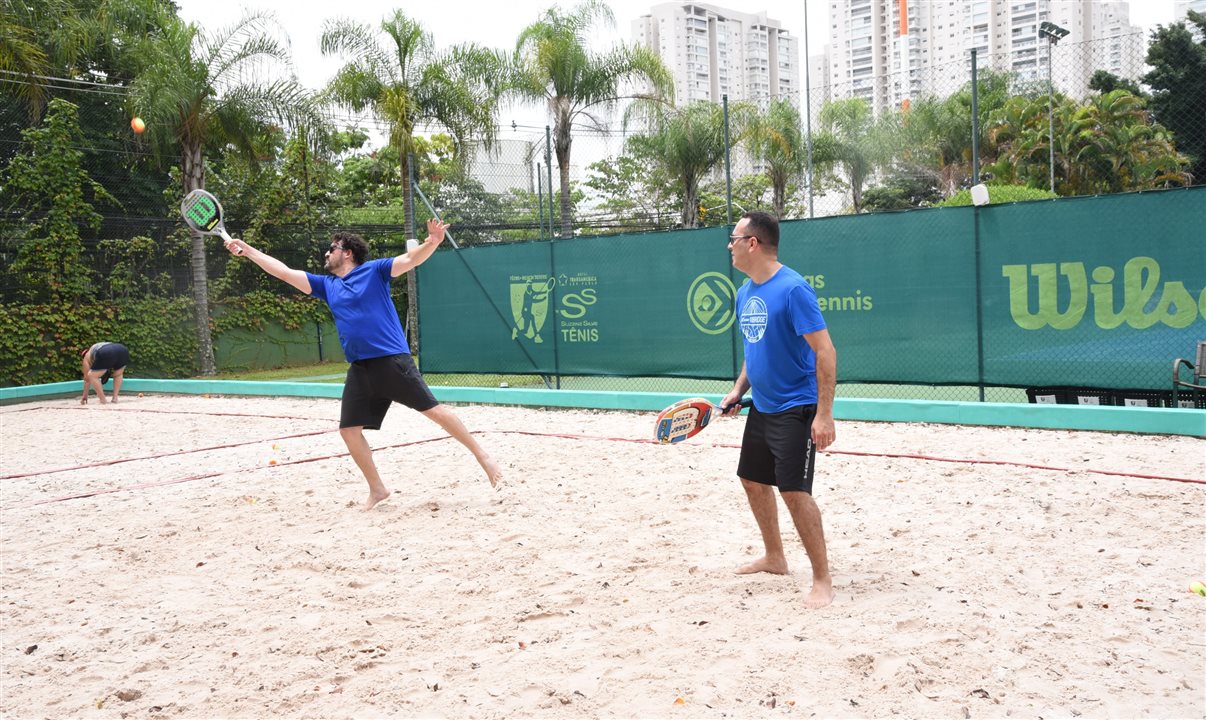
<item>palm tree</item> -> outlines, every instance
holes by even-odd
[[[1082,106],[1062,96],[1054,109],[1054,135],[1057,189],[1063,196],[1120,192],[1190,184],[1193,178],[1186,170],[1190,160],[1177,151],[1167,129],[1151,120],[1144,99],[1123,88],[1091,97]],[[996,180],[1045,187],[1048,181],[1049,141],[1046,98],[1029,99],[1019,96],[1007,101],[994,123],[989,135],[1001,146],[1000,160],[991,168]]]
[[[443,52],[437,51],[432,35],[399,10],[381,23],[379,35],[366,25],[345,20],[328,22],[320,41],[323,54],[339,54],[349,58],[327,88],[327,95],[336,103],[357,111],[370,110],[390,126],[390,143],[399,153],[405,221],[408,231],[413,228],[415,215],[411,190],[410,156],[415,147],[415,127],[435,124],[451,135],[460,154],[465,152],[469,141],[476,138],[487,151],[498,136],[498,102],[505,85],[506,62],[501,55],[472,44],[457,46]],[[417,297],[414,271],[407,273],[407,326],[417,353]]]
[[[197,25],[186,23],[165,12],[159,23],[160,29],[143,40],[137,52],[144,65],[131,86],[131,110],[146,121],[148,141],[162,149],[178,151],[184,192],[205,187],[203,151],[208,144],[225,143],[255,158],[263,122],[316,126],[321,123],[307,92],[291,78],[258,82],[253,79],[265,63],[289,63],[288,45],[268,34],[274,24],[266,14],[251,14],[229,27],[210,34]],[[207,267],[204,236],[193,234],[190,261],[201,374],[212,375],[215,371],[208,307]]]
[[[102,80],[107,84],[120,85],[130,78],[133,70],[131,47],[141,38],[153,32],[166,4],[163,0],[40,0],[36,2],[5,0],[0,17],[0,70],[10,82],[0,85],[5,91],[15,93],[28,109],[31,126],[38,121],[49,97],[48,86],[54,84],[50,77]]]
[[[699,184],[702,178],[723,160],[726,148],[724,133],[724,110],[720,104],[706,101],[699,101],[682,108],[673,109],[662,117],[655,132],[648,137],[647,141],[653,155],[669,175],[681,183],[683,195],[682,226],[686,228],[698,227],[699,221]],[[745,106],[730,107],[731,120],[736,115],[734,142],[740,142],[743,119],[748,110]]]
[[[988,138],[999,147],[998,159],[988,169],[997,183],[1039,186],[1039,180],[1048,178],[1049,144],[1047,98],[1018,95],[1010,98],[994,117],[989,127]],[[1063,119],[1063,97],[1054,116]],[[1057,126],[1062,128],[1062,122]]]
[[[596,22],[614,23],[614,16],[610,8],[600,0],[584,0],[567,14],[557,7],[549,8],[541,18],[524,29],[518,38],[514,60],[515,78],[512,92],[522,98],[546,103],[553,120],[553,144],[559,166],[561,231],[564,236],[572,234],[570,190],[571,127],[580,118],[599,128],[602,124],[594,114],[596,106],[609,110],[621,99],[620,88],[626,82],[646,83],[649,91],[633,93],[629,98],[659,101],[671,92],[672,77],[657,55],[646,48],[620,45],[603,54],[596,54],[587,49]]]
[[[869,104],[863,98],[850,98],[827,103],[821,110],[819,118],[821,129],[814,142],[814,160],[817,166],[830,169],[840,168],[850,188],[854,214],[862,211],[862,189],[871,174],[880,163],[884,153],[880,130],[877,126]]]
[[[1071,134],[1076,141],[1071,187],[1073,194],[1112,193],[1177,185],[1189,185],[1192,179],[1185,169],[1189,164],[1188,159],[1176,151],[1166,128],[1150,122],[1145,100],[1125,89],[1116,90],[1091,98],[1073,114]]]
[[[50,67],[46,50],[39,42],[35,28],[40,21],[31,4],[17,2],[10,7],[6,2],[6,11],[0,14],[0,72],[5,73],[5,80],[12,80],[11,74],[21,80],[14,92],[28,107],[31,122],[39,118],[46,101],[45,76],[50,75]],[[54,14],[62,12],[60,0],[49,0],[46,9],[60,7]],[[4,83],[5,88],[11,88],[12,84]]]
[[[900,150],[898,160],[909,175],[930,175],[937,183],[944,197],[950,197],[960,190],[972,173],[972,153],[971,84],[967,83],[960,90],[944,99],[926,98],[915,101],[899,118],[899,139],[895,144]],[[980,72],[978,80],[978,113],[980,117],[980,155],[982,164],[990,163],[995,159],[996,149],[988,134],[991,119],[1009,99],[1010,74],[989,70]]]
[[[765,113],[751,118],[747,141],[753,156],[765,164],[767,176],[771,185],[773,210],[777,217],[783,218],[786,205],[786,191],[789,181],[800,177],[805,168],[806,158],[801,116],[797,108],[788,100],[780,98],[771,101]]]

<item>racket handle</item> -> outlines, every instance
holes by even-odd
[[[223,228],[218,230],[219,234],[223,239],[225,245],[229,246],[233,239]],[[241,256],[243,252],[241,248],[236,247],[233,254]]]
[[[737,405],[742,408],[748,408],[752,407],[753,403],[752,398],[746,398],[737,403]],[[717,405],[718,408],[724,413],[728,411],[732,406],[721,406]]]

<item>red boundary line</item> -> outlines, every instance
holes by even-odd
[[[1068,473],[1088,473],[1132,478],[1162,480],[1195,484],[1206,484],[1206,480],[1093,469],[1089,468],[1068,468],[1010,461],[948,458],[906,453],[881,453],[850,451],[825,451],[832,454],[860,457],[879,457],[965,464],[983,464],[1009,466]],[[152,488],[260,469],[259,467],[237,469],[233,471],[209,473],[164,481],[112,488],[40,500],[11,507],[6,509],[28,508],[40,505],[126,491]],[[591,440],[645,444],[661,444],[657,440],[559,433],[542,433],[531,431],[505,430],[472,431],[472,434],[506,434],[579,440]],[[347,456],[348,452],[280,463],[271,467],[279,468]],[[386,450],[448,440],[450,435],[384,446],[376,450]],[[740,449],[739,445],[719,443],[710,443],[709,447]],[[231,447],[249,443],[216,447]],[[182,451],[171,455],[194,451]]]

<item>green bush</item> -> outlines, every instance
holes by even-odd
[[[0,305],[0,386],[30,385],[79,379],[81,351],[100,341],[120,342],[130,348],[132,376],[141,377],[187,378],[197,373],[197,347],[191,297],[124,299],[113,302],[82,305],[56,304],[22,304]],[[325,303],[306,297],[284,297],[258,291],[211,306],[216,317],[210,321],[216,336],[235,329],[262,331],[266,322],[275,322],[292,331],[306,324],[330,319]]]
[[[129,300],[111,304],[78,305],[24,304],[0,305],[0,386],[37,384],[79,379],[81,352],[100,340],[121,342],[129,348],[140,376],[178,377],[192,375],[196,364],[196,339],[191,326],[192,304],[188,298]]]
[[[998,186],[988,186],[990,204],[997,204],[1036,200],[1057,199],[1058,195],[1047,190],[1017,185],[1000,185]],[[972,204],[970,189],[964,189],[944,201],[937,203],[935,207],[946,207],[967,206]]]

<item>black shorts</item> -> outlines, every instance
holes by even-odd
[[[426,384],[408,353],[351,362],[349,367],[342,397],[340,428],[363,426],[368,429],[380,429],[383,420],[392,402],[398,402],[420,412],[432,409],[439,404]]]
[[[816,412],[816,405],[805,405],[791,408],[781,413],[761,413],[751,406],[745,428],[737,473],[740,478],[779,488],[780,492],[799,491],[811,494],[816,451],[811,435],[811,428]]]
[[[129,353],[127,347],[119,343],[108,343],[95,350],[92,354],[91,370],[95,371],[102,370],[117,370],[126,367],[129,362]]]

